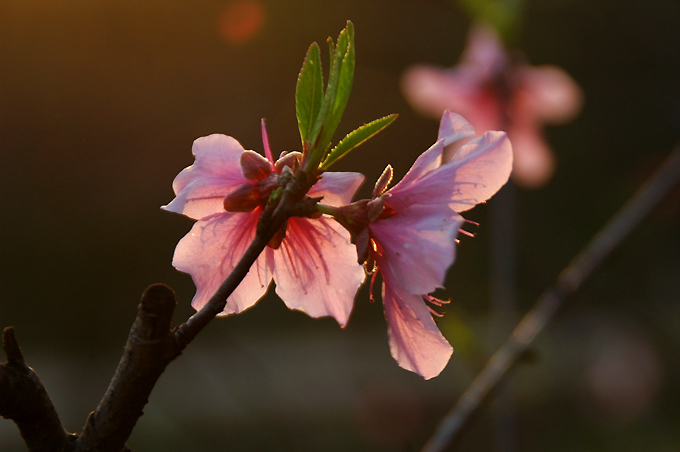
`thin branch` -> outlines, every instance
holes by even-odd
[[[74,439],[63,427],[56,411],[41,381],[32,369],[26,365],[12,327],[8,327],[3,330],[3,346],[8,362],[0,364],[0,415],[15,422],[30,452],[45,452],[60,451]]]
[[[142,297],[136,319],[131,329],[125,349],[115,374],[104,396],[95,411],[90,414],[75,447],[76,451],[118,452],[125,448],[125,443],[142,413],[154,386],[167,365],[172,359],[173,342],[170,333],[171,319],[176,305],[174,293],[168,286],[156,284],[147,288]]]
[[[638,190],[630,201],[595,235],[587,245],[571,262],[559,276],[555,286],[541,295],[534,306],[520,322],[501,348],[497,350],[460,398],[452,409],[439,424],[433,436],[423,448],[421,452],[441,452],[451,443],[468,419],[492,389],[496,387],[516,360],[533,342],[568,296],[575,292],[602,262],[650,212],[676,184],[680,178],[680,144],[672,152],[656,173]]]

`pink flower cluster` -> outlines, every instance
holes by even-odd
[[[553,175],[555,168],[555,158],[544,137],[541,128],[542,123],[564,123],[573,119],[580,110],[583,102],[583,94],[576,82],[562,69],[552,66],[536,67],[512,61],[495,32],[488,27],[473,26],[470,31],[467,47],[458,66],[450,69],[424,65],[418,65],[406,70],[402,80],[402,86],[405,97],[416,110],[428,116],[439,118],[444,110],[456,111],[468,119],[477,130],[504,130],[508,132],[515,152],[513,179],[517,184],[529,188],[537,188],[546,184]]]
[[[245,279],[228,299],[223,315],[237,313],[251,306],[264,295],[272,279],[276,282],[276,292],[290,308],[303,311],[314,317],[332,315],[343,327],[349,318],[356,293],[366,277],[362,265],[375,277],[381,273],[383,282],[382,297],[388,326],[391,353],[400,366],[429,379],[439,374],[447,364],[453,350],[436,326],[427,302],[437,305],[444,303],[428,294],[443,285],[446,272],[455,259],[455,238],[464,220],[459,214],[488,199],[508,180],[512,167],[512,148],[505,132],[487,132],[477,139],[471,125],[459,115],[446,111],[442,117],[437,142],[420,156],[402,180],[388,189],[392,173],[390,166],[375,186],[372,199],[349,202],[364,178],[360,174],[325,172],[308,193],[310,197],[323,197],[318,209],[323,215],[311,218],[290,218],[278,238],[272,241],[253,266]],[[173,261],[174,267],[193,276],[197,291],[192,304],[198,310],[204,305],[231,271],[254,236],[257,222],[279,176],[296,168],[296,153],[284,154],[277,162],[273,160],[263,124],[263,137],[266,159],[251,151],[246,151],[233,137],[214,135],[196,140],[192,149],[197,161],[177,176],[173,184],[176,198],[164,208],[198,220],[190,232],[178,244]],[[449,144],[459,149],[449,161],[442,163],[442,153]]]

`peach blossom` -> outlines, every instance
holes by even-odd
[[[494,32],[486,27],[475,26],[471,29],[467,47],[458,66],[448,69],[424,65],[414,66],[406,71],[402,80],[402,87],[406,98],[416,110],[423,114],[438,118],[445,109],[457,112],[467,118],[476,130],[506,130],[513,144],[514,156],[513,181],[526,188],[537,188],[546,184],[553,175],[555,168],[555,158],[542,132],[542,124],[556,124],[571,121],[580,110],[583,102],[583,94],[576,82],[563,70],[553,66],[536,67],[513,62]]]
[[[263,138],[267,159],[252,151],[247,151],[233,137],[217,134],[197,139],[193,144],[194,164],[180,172],[172,184],[176,196],[164,209],[198,220],[187,235],[177,244],[172,263],[178,270],[191,274],[197,290],[191,305],[197,310],[201,309],[234,268],[255,236],[257,223],[270,194],[276,187],[278,174],[293,161],[291,153],[274,163],[263,124]],[[356,292],[365,278],[364,271],[354,258],[355,252],[348,233],[328,217],[314,218],[293,217],[287,221],[284,238],[269,245],[253,265],[245,278],[228,299],[222,315],[238,313],[254,305],[266,292],[272,280],[276,281],[276,292],[289,308],[302,311],[313,317],[333,316],[343,327],[348,320]],[[362,174],[325,172],[307,194],[311,197],[322,197],[330,205],[347,204],[363,180]]]

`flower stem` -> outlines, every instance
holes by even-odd
[[[325,205],[317,202],[316,207],[318,212],[332,216],[336,216],[338,212],[338,210],[336,207]]]

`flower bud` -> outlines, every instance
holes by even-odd
[[[300,161],[302,157],[302,153],[295,151],[286,152],[284,156],[283,152],[281,156],[276,162],[275,165],[275,170],[280,173],[281,173],[284,167],[289,167],[294,172],[298,169]]]
[[[223,204],[226,211],[231,212],[249,212],[256,208],[260,203],[260,198],[259,191],[255,188],[253,184],[245,183],[240,186],[229,194],[225,196]]]
[[[270,240],[268,243],[268,246],[273,249],[278,249],[286,235],[286,224],[285,224],[280,228],[278,229],[274,235]]]
[[[388,164],[376,183],[371,197],[375,198],[384,193],[387,188],[393,177],[393,171],[392,166]]]
[[[268,160],[256,152],[249,150],[245,150],[242,154],[240,160],[241,169],[244,177],[250,180],[257,181],[263,179],[272,172],[272,165]]]

